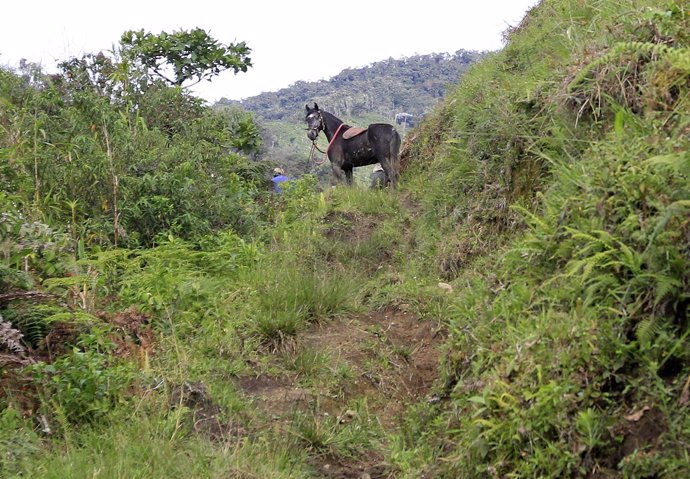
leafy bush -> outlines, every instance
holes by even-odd
[[[141,304],[148,311],[158,311],[167,310],[170,315],[179,309],[192,308],[194,304],[204,309],[203,302],[218,294],[227,284],[228,279],[236,276],[243,270],[252,266],[261,257],[261,250],[256,243],[247,242],[230,231],[213,237],[207,237],[197,245],[171,236],[155,248],[134,252],[120,264],[121,271],[117,286],[122,300],[125,304]],[[209,273],[213,273],[216,277],[209,277]]]
[[[172,234],[194,240],[220,228],[231,227],[245,235],[253,232],[261,213],[254,203],[264,170],[250,166],[242,155],[253,155],[260,146],[258,130],[251,116],[234,117],[212,110],[180,88],[170,87],[138,77],[141,71],[130,71],[132,65],[101,53],[63,62],[60,73],[49,77],[37,70],[35,82],[25,82],[22,88],[14,88],[17,78],[4,70],[0,76],[0,92],[8,91],[3,98],[9,106],[0,112],[0,121],[9,126],[5,131],[31,131],[41,135],[41,141],[30,141],[28,137],[15,141],[10,135],[0,134],[0,156],[11,158],[9,166],[4,164],[0,192],[15,195],[21,204],[29,206],[34,216],[50,227],[69,225],[70,236],[89,245],[151,246],[161,236]]]
[[[70,259],[74,258],[76,250],[75,243],[68,235],[43,223],[37,221],[31,222],[15,207],[12,197],[4,197],[0,191],[0,207],[6,207],[0,218],[0,232],[3,238],[3,255],[4,264],[18,271],[26,272],[30,270],[39,278],[44,278],[64,274],[70,267]],[[17,279],[17,274],[12,275]]]
[[[48,417],[56,417],[59,421],[64,420],[72,424],[91,423],[96,422],[120,405],[127,401],[126,393],[135,376],[131,366],[124,364],[119,364],[104,354],[96,351],[80,351],[75,348],[71,353],[50,364],[41,362],[27,368],[37,386],[43,401],[44,414]]]

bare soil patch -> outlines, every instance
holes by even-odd
[[[331,479],[385,479],[391,477],[381,455],[373,452],[354,461],[352,459],[328,456],[323,457],[312,463],[319,473],[320,477]]]
[[[316,326],[303,337],[302,341],[308,344],[316,344],[350,366],[356,372],[351,382],[344,384],[342,401],[332,401],[332,407],[337,408],[340,402],[346,402],[350,399],[365,396],[377,415],[382,425],[387,428],[393,427],[396,419],[410,403],[415,402],[429,393],[438,374],[439,348],[442,338],[435,323],[420,320],[415,314],[388,309],[345,320],[337,320],[328,324]]]
[[[332,211],[325,216],[323,220],[327,226],[324,232],[324,236],[330,240],[349,243],[360,243],[369,239],[377,227],[377,218],[373,216],[360,214],[352,212],[338,212]]]
[[[337,391],[321,389],[317,387],[307,388],[299,386],[299,377],[289,374],[274,376],[263,375],[238,379],[238,386],[271,417],[280,417],[308,406],[318,399],[320,410],[328,414],[340,415],[352,399],[366,397],[371,409],[385,428],[392,428],[405,407],[429,394],[438,376],[439,350],[444,335],[435,322],[422,320],[412,313],[393,309],[387,309],[353,317],[336,319],[327,322],[313,325],[309,330],[299,336],[292,347],[296,350],[307,347],[326,353],[337,363],[346,364],[353,373],[350,379],[337,385]]]
[[[230,440],[235,440],[246,435],[245,429],[238,422],[225,418],[220,406],[212,400],[204,384],[199,382],[187,382],[171,387],[169,400],[170,408],[173,409],[184,406],[190,409],[191,429],[198,434],[211,440],[226,442]]]
[[[297,411],[307,411],[339,418],[347,416],[353,400],[366,398],[369,414],[373,415],[385,430],[394,431],[407,407],[430,395],[438,376],[440,350],[445,334],[435,321],[423,320],[413,313],[392,308],[346,318],[339,318],[313,325],[310,329],[299,335],[288,348],[295,353],[306,347],[324,353],[333,361],[332,367],[345,365],[351,373],[336,384],[303,386],[299,374],[263,375],[238,378],[237,385],[264,413],[266,419],[287,427]],[[389,471],[381,451],[369,451],[356,458],[345,458],[331,455],[317,456],[311,462],[320,477],[345,479],[352,478],[368,478],[372,479],[389,477]]]

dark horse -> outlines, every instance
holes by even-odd
[[[308,127],[308,138],[314,143],[320,131],[324,131],[329,143],[326,152],[331,163],[333,174],[341,182],[344,174],[347,184],[351,185],[353,181],[353,168],[372,164],[380,163],[390,181],[392,188],[396,186],[399,174],[399,162],[400,136],[392,125],[379,123],[370,125],[364,130],[350,127],[331,113],[319,109],[315,102],[313,109],[306,105],[306,115],[305,120]],[[357,130],[362,132],[353,135]]]

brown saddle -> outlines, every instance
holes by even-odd
[[[366,128],[352,127],[348,129],[343,133],[343,139],[347,140],[359,135],[368,130]]]

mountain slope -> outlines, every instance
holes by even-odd
[[[244,108],[255,113],[261,120],[289,120],[301,122],[304,104],[315,101],[336,115],[343,117],[358,117],[367,114],[375,114],[391,121],[396,113],[407,113],[418,117],[429,111],[443,95],[448,86],[454,84],[470,64],[482,57],[481,53],[460,50],[454,54],[440,54],[418,55],[401,59],[389,59],[361,68],[348,68],[331,79],[314,82],[300,82],[275,92],[264,93],[238,102],[222,98],[215,106],[239,104]]]

